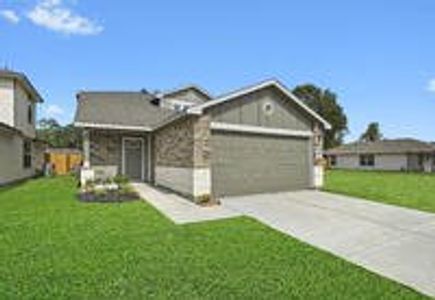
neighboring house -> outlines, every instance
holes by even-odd
[[[430,172],[435,171],[435,145],[417,140],[416,139],[402,139],[384,140],[373,142],[356,142],[340,146],[336,148],[325,151],[325,154],[329,160],[329,164],[332,168],[374,170],[403,171],[421,171]]]
[[[45,144],[36,140],[36,131],[35,127],[36,117],[36,107],[38,103],[42,103],[43,99],[35,88],[24,74],[19,73],[7,70],[0,70],[0,185],[34,176],[41,167],[42,169],[43,155]]]
[[[197,86],[190,86],[167,93],[151,94],[145,91],[139,92],[82,92],[77,95],[78,105],[74,125],[83,129],[84,165],[82,172],[83,180],[124,174],[132,179],[154,183],[194,198],[210,194],[215,197],[302,189],[312,187],[314,178],[314,159],[322,156],[323,132],[331,126],[305,105],[277,80],[271,80],[215,98]]]

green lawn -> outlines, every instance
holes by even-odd
[[[338,170],[332,170],[327,172],[326,179],[325,190],[348,195],[360,197],[380,202],[402,206],[431,212],[435,212],[435,174],[412,173],[390,172],[362,171]]]
[[[138,299],[155,298],[202,299],[206,298],[225,299],[283,298],[308,299],[406,299],[423,298],[418,293],[270,229],[249,218],[243,218],[181,226],[176,226],[142,201],[123,204],[84,204],[76,200],[73,180],[68,178],[34,180],[13,188],[0,189],[0,299],[90,299]]]

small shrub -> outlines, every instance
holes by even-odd
[[[108,190],[104,189],[95,189],[94,192],[95,196],[100,197],[106,196],[108,194]]]
[[[127,184],[124,184],[120,186],[120,192],[123,193],[127,194],[134,193],[135,193],[135,191],[133,187],[131,185]]]
[[[116,183],[114,179],[115,178],[107,178],[103,180],[103,183],[106,184],[111,184]]]
[[[124,185],[128,183],[129,183],[129,179],[126,176],[122,175],[117,175],[113,178],[113,182],[114,182],[119,185]]]
[[[95,182],[92,180],[87,180],[85,183],[85,189],[90,190],[88,189],[93,189],[95,186]]]
[[[218,204],[213,197],[209,194],[205,194],[195,197],[195,201],[198,205],[202,205],[204,206]]]

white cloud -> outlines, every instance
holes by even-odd
[[[44,115],[47,117],[52,117],[50,118],[58,117],[64,115],[64,111],[60,106],[53,104],[50,105],[44,109]]]
[[[28,12],[27,17],[36,25],[41,26],[54,31],[69,35],[97,35],[103,31],[103,27],[94,21],[83,16],[79,15],[70,9],[63,5],[62,0],[40,0],[32,10]]]
[[[6,20],[7,21],[11,23],[16,24],[20,21],[20,18],[15,11],[6,9],[7,10],[1,10],[0,12],[0,16]]]
[[[427,89],[429,90],[427,91],[434,92],[435,92],[435,79],[433,79],[429,81]]]

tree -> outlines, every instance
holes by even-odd
[[[305,103],[305,104],[331,124],[331,130],[326,131],[325,134],[324,145],[326,149],[332,148],[341,145],[343,142],[343,138],[348,131],[347,122],[347,118],[342,107],[338,103],[336,94],[327,89],[324,90],[312,84],[304,84],[306,85],[301,85],[294,88],[293,93]]]
[[[370,122],[365,132],[361,135],[360,140],[364,142],[371,142],[378,141],[382,139],[382,135],[380,131],[380,127],[378,122],[372,122],[371,124]]]
[[[37,137],[42,140],[47,142],[51,147],[60,148],[77,148],[81,147],[82,140],[80,131],[73,127],[73,125],[71,124],[65,126],[61,126],[55,119],[41,119],[38,123],[37,133]]]
[[[44,119],[39,120],[38,125],[38,129],[42,129],[43,130],[60,128],[61,127],[60,125],[55,119],[51,118],[45,119],[47,118],[42,118]]]

